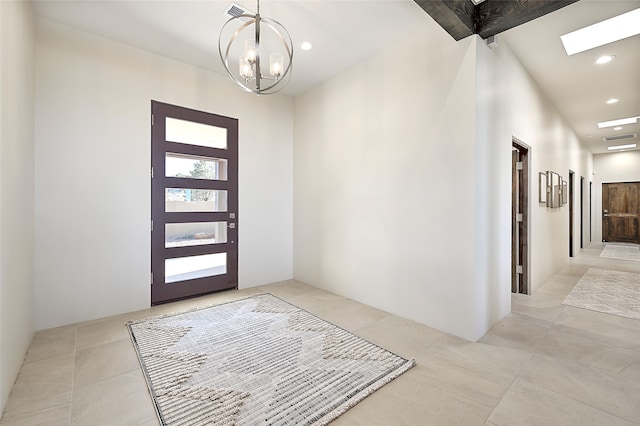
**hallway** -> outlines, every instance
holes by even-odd
[[[335,425],[602,425],[640,425],[640,321],[564,306],[562,301],[589,267],[640,273],[640,262],[598,258],[605,244],[595,243],[579,251],[566,267],[552,277],[533,296],[513,295],[512,312],[493,328],[476,344],[293,280],[159,306],[142,311],[38,332],[34,338],[5,410],[1,425],[157,425],[155,413],[124,323],[128,320],[236,299],[257,293],[269,292],[286,300],[404,357],[415,357],[417,366],[369,397],[335,421]]]

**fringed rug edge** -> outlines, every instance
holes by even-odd
[[[354,397],[343,403],[334,409],[313,425],[316,426],[325,426],[335,420],[342,415],[371,395],[412,368],[416,365],[415,359],[411,358],[391,372],[370,385],[361,391]]]

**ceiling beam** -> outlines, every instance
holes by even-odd
[[[471,0],[413,0],[456,40],[460,40],[472,34],[478,34],[484,39],[520,25],[552,12],[573,3],[579,0],[487,0],[474,6]]]
[[[413,0],[426,12],[446,31],[457,41],[474,34],[474,23],[475,9],[473,3],[469,0]]]
[[[480,35],[482,40],[530,21],[571,4],[579,0],[519,0],[515,1],[493,0],[487,0],[482,3],[478,4],[475,9],[477,22],[476,29],[476,33]]]

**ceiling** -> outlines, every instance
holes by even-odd
[[[498,42],[503,39],[577,134],[584,146],[593,153],[609,152],[606,147],[626,143],[636,143],[640,150],[640,120],[634,125],[627,125],[615,132],[612,127],[599,130],[596,123],[622,118],[640,116],[640,35],[635,36],[568,57],[560,40],[561,35],[640,7],[640,1],[596,0],[581,0],[561,9],[498,35]],[[606,136],[617,136],[636,132],[639,137],[629,142],[605,143],[602,138]],[[615,59],[606,65],[597,65],[593,62],[602,55],[614,55]],[[613,97],[620,101],[610,106],[604,102]]]
[[[509,45],[523,65],[576,132],[584,146],[593,153],[608,152],[601,137],[640,132],[640,123],[624,126],[622,130],[598,129],[597,122],[640,115],[640,35],[568,57],[560,41],[560,35],[640,7],[640,0],[581,0],[559,10],[499,34],[496,39]],[[294,75],[283,93],[295,96],[381,51],[427,25],[435,31],[444,31],[412,0],[261,0],[260,7],[261,16],[276,19],[286,27],[294,42]],[[38,0],[33,2],[36,16],[57,22],[205,68],[220,74],[225,74],[218,55],[217,41],[220,30],[228,18],[224,13],[231,0],[141,0],[122,1],[76,0],[70,1]],[[606,65],[595,66],[592,61],[604,54],[616,55],[615,60]],[[235,0],[237,4],[255,12],[255,0]],[[314,43],[312,51],[303,51],[297,47],[304,40]],[[610,106],[604,102],[611,98],[618,98],[619,102]],[[640,146],[640,137],[634,141]]]

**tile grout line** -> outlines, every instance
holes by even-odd
[[[625,422],[631,422],[617,413],[615,413],[595,406],[585,401],[578,399],[571,395],[566,394],[549,388],[540,384],[531,382],[525,379],[521,380],[531,386],[536,387],[545,391],[559,396],[567,399],[575,403],[588,407],[593,410],[609,415],[617,419],[621,420]]]
[[[627,422],[629,420],[615,412],[597,407],[572,395],[568,395],[546,387],[540,384],[531,382],[523,378],[521,378],[524,382],[549,392],[566,398],[576,403],[584,405],[594,410],[608,414],[616,418]],[[551,324],[545,334],[544,339],[546,338],[551,330],[557,330],[557,323],[561,315],[558,315]],[[580,276],[572,288],[573,289],[587,272],[590,268],[588,266]],[[520,376],[524,367],[522,367],[508,388],[511,388],[516,379],[520,378]],[[542,352],[538,350],[532,352],[530,358],[532,358],[536,355],[546,355]],[[568,265],[576,265],[585,266],[570,259]],[[495,410],[508,391],[506,391],[494,409]],[[563,314],[566,310],[566,305],[561,304]],[[570,361],[568,358],[560,357],[561,360]],[[587,339],[596,342],[596,340],[582,336]],[[600,369],[598,366],[594,368]],[[492,412],[489,417],[494,413]]]
[[[511,382],[497,402],[485,420],[485,423],[490,421],[494,425],[501,426],[500,424],[493,421],[489,420],[500,404],[508,393],[512,388],[516,380],[520,379],[525,381],[527,380],[522,379],[521,375],[526,366],[530,364],[534,357],[540,353],[536,348],[532,348],[533,350],[532,352],[528,351],[528,357],[520,364],[517,372],[514,376]],[[552,327],[549,327],[547,330],[543,339],[547,336]]]
[[[527,359],[523,362],[509,385],[502,394],[502,395],[493,408],[485,420],[485,423],[490,421],[496,425],[500,426],[500,424],[493,421],[489,420],[505,397],[512,388],[516,380],[520,379],[528,383],[526,380],[521,378],[522,372],[525,368],[532,360],[536,355],[542,354],[535,344],[531,351],[527,351],[529,354]],[[541,341],[547,338],[550,332],[554,327],[558,318],[561,315],[559,315],[552,321],[547,321],[550,325],[549,327],[545,327],[546,329],[543,336],[540,339]],[[539,288],[539,289],[544,287],[544,285]],[[509,312],[512,313],[513,311]]]
[[[489,414],[484,421],[484,423],[490,422],[499,426],[501,426],[500,424],[493,421],[489,420],[493,414],[495,412],[507,393],[510,391],[513,386],[515,382],[519,377],[522,370],[522,367],[514,377],[509,385],[505,390],[500,398],[495,405],[492,410]]]
[[[69,409],[69,426],[72,424],[73,400],[74,391],[75,377],[76,360],[77,352],[77,346],[78,328],[76,325],[75,329],[74,348],[73,355],[74,355],[72,367],[71,384],[71,391]]]

